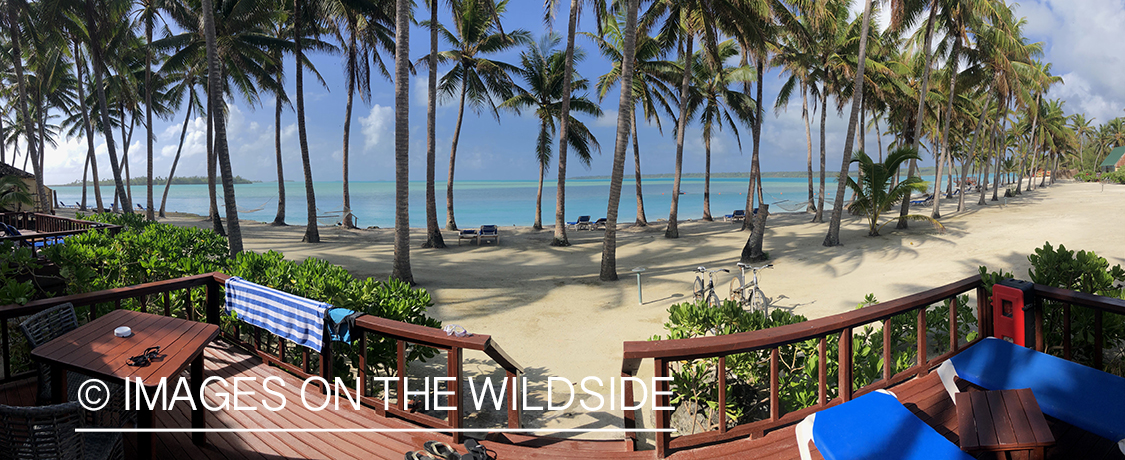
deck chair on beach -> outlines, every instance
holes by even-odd
[[[600,218],[594,222],[590,225],[589,229],[593,230],[597,230],[600,226],[600,228],[605,229],[607,221],[607,218],[602,217],[604,218]]]
[[[499,241],[499,237],[498,228],[496,225],[482,225],[479,230],[478,235],[478,246],[483,243],[485,239],[490,238],[494,240],[498,245]]]
[[[575,230],[579,230],[584,228],[588,229],[591,223],[590,220],[590,216],[586,215],[587,216],[579,216],[578,220],[573,222],[567,222],[567,225],[574,228]]]
[[[724,215],[724,221],[742,221],[745,217],[745,211],[740,209],[735,210],[730,214]]]
[[[926,195],[925,197],[917,199],[912,199],[910,202],[911,205],[924,205],[932,201],[933,199],[933,195]]]
[[[811,460],[808,444],[811,440],[826,460],[866,460],[887,459],[910,460],[970,460],[974,459],[916,416],[898,401],[894,394],[886,390],[878,390],[836,406],[815,413],[807,417],[795,427],[801,460]]]
[[[478,241],[479,234],[477,229],[462,229],[459,233],[458,245],[460,245],[462,240],[468,239],[479,244],[479,239]]]

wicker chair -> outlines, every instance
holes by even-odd
[[[0,458],[7,459],[97,460],[125,458],[121,433],[77,433],[75,429],[85,426],[86,412],[76,401],[56,405],[23,407],[0,405]]]
[[[77,321],[73,305],[69,303],[64,303],[33,314],[19,325],[32,350],[68,332],[77,328]],[[124,407],[124,389],[121,384],[109,383],[111,401],[104,410],[91,413],[90,423],[99,426],[121,426],[127,422],[135,421],[135,411],[122,411]],[[39,404],[51,403],[51,366],[37,362],[38,378],[38,389],[37,400]],[[79,388],[89,377],[73,372],[67,372],[67,401],[77,401]]]

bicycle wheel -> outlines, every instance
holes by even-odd
[[[707,304],[713,308],[717,308],[722,305],[722,302],[714,291],[715,290],[711,289],[707,300]]]
[[[741,305],[745,303],[744,290],[739,282],[738,278],[730,280],[732,281],[729,284],[729,299],[740,304]]]
[[[704,288],[702,279],[700,277],[696,277],[693,283],[693,297],[696,302],[700,301],[704,299]]]
[[[751,299],[750,303],[751,307],[751,311],[755,311],[759,310],[768,315],[768,307],[764,293],[756,286],[755,286],[751,295]]]

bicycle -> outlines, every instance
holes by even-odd
[[[729,269],[710,269],[700,266],[693,271],[697,274],[693,283],[693,296],[695,301],[705,301],[706,304],[713,307],[721,306],[722,302],[715,292],[714,285],[714,274],[718,272],[725,272],[729,273]],[[701,275],[706,273],[708,277],[708,281],[705,287]]]
[[[764,294],[760,288],[760,284],[758,278],[758,272],[764,269],[773,267],[773,263],[755,267],[751,265],[739,262],[737,265],[741,272],[730,282],[730,300],[740,303],[738,304],[744,307],[749,306],[749,311],[760,310],[768,314],[768,305]],[[752,271],[752,278],[748,283],[746,280],[746,272],[748,269]]]

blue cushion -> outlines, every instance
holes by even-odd
[[[880,392],[873,392],[850,401],[816,413],[813,429],[813,442],[826,460],[897,459],[901,460],[926,459],[972,460],[974,458],[961,451],[958,447],[921,420],[905,407],[892,395]]]
[[[989,337],[950,359],[961,378],[991,390],[1030,388],[1044,413],[1087,431],[1116,442],[1125,438],[1125,378],[1120,377],[1002,340]]]

